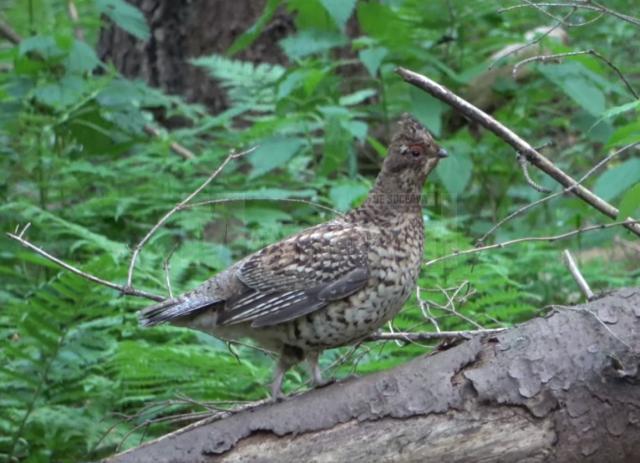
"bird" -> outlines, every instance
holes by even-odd
[[[167,323],[203,331],[227,342],[247,338],[278,356],[271,385],[271,399],[282,399],[282,379],[288,370],[303,360],[308,362],[313,386],[325,385],[318,361],[322,350],[358,343],[377,330],[397,314],[416,286],[423,254],[424,226],[421,198],[426,177],[448,153],[434,139],[428,130],[409,114],[403,114],[398,121],[380,171],[372,188],[362,205],[330,221],[303,230],[243,258],[190,291],[151,306],[139,312],[140,325],[147,327]]]

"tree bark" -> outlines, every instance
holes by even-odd
[[[111,463],[146,462],[270,462],[301,461],[324,462],[440,462],[640,462],[640,292],[639,288],[620,290],[584,305],[556,310],[546,317],[538,318],[498,334],[480,335],[445,351],[423,356],[391,370],[335,384],[275,403],[255,407],[216,421],[191,426],[106,460]]]
[[[116,26],[104,28],[101,33],[98,45],[98,52],[101,59],[112,63],[126,77],[144,79],[149,85],[157,87],[170,94],[181,95],[189,102],[198,102],[207,106],[212,113],[218,113],[227,107],[225,92],[206,72],[189,63],[188,59],[213,54],[224,54],[234,40],[251,27],[264,10],[265,0],[127,0],[144,13],[150,28],[150,38],[144,43]],[[282,64],[286,63],[286,58],[279,46],[278,41],[290,33],[294,28],[292,20],[284,11],[278,11],[255,42],[234,57],[244,60]]]

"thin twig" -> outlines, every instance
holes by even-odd
[[[511,213],[499,221],[480,238],[476,241],[476,245],[483,243],[489,235],[493,234],[496,230],[507,222],[519,215],[532,208],[564,194],[570,193],[577,185],[581,184],[600,168],[605,165],[618,155],[640,144],[640,142],[634,142],[623,147],[615,151],[604,158],[595,165],[580,178],[574,185],[539,199],[520,208]]]
[[[567,24],[566,21],[568,19],[574,14],[576,10],[574,9],[562,18],[554,18],[558,21],[556,24],[549,28],[543,33],[524,44],[518,47],[513,48],[506,53],[500,56],[491,63],[487,68],[491,69],[498,63],[505,60],[509,56],[516,54],[522,50],[540,42],[541,40],[549,35],[563,24]]]
[[[565,187],[569,187],[576,184],[575,180],[565,173],[518,135],[495,119],[467,101],[458,96],[440,84],[422,75],[403,68],[397,68],[396,72],[407,82],[422,89],[436,98],[448,104],[462,113],[467,117],[488,129],[513,147],[525,156],[529,162],[540,169]],[[612,218],[617,218],[619,210],[581,185],[576,185],[572,191],[578,197],[602,213]],[[640,225],[634,221],[625,221],[624,226],[640,237]]]
[[[128,271],[127,282],[129,288],[132,284],[134,270],[137,258],[143,247],[158,229],[163,226],[172,215],[183,207],[211,183],[231,160],[235,159],[253,151],[255,147],[239,153],[230,153],[219,166],[199,187],[164,215],[134,247]]]
[[[518,152],[517,157],[518,163],[520,166],[526,181],[533,189],[539,192],[544,193],[550,193],[550,190],[540,185],[533,180],[530,175],[528,169],[528,162],[525,156]]]
[[[612,16],[640,27],[640,19],[632,16],[623,14],[599,4],[595,0],[591,0],[587,2],[566,2],[562,3],[558,2],[539,2],[535,3],[535,7],[554,7],[573,8],[584,9],[594,11]],[[502,13],[521,8],[531,7],[531,4],[520,4],[502,8],[498,12]]]
[[[593,49],[578,51],[546,55],[540,55],[527,58],[515,64],[512,71],[512,74],[515,80],[520,67],[533,62],[540,62],[544,64],[550,62],[558,63],[562,58],[586,55],[590,55],[599,59],[609,66],[618,76],[623,82],[630,93],[638,100],[640,97],[620,70],[620,69],[604,56]]]
[[[586,280],[583,276],[578,267],[571,253],[567,248],[563,252],[563,259],[576,283],[588,301],[593,300],[594,294]]]
[[[117,290],[126,295],[141,297],[157,301],[162,301],[166,298],[151,293],[133,288],[129,285],[125,286],[109,281],[103,279],[89,273],[83,271],[69,264],[50,254],[41,248],[33,244],[24,238],[24,233],[30,224],[27,225],[19,234],[7,233],[7,236],[17,241],[24,247],[38,254],[66,270],[92,282]]]
[[[460,291],[470,283],[465,279],[454,292],[452,296],[449,295],[448,291],[443,290],[443,292],[448,301],[446,306],[442,309],[451,313],[455,316],[463,320],[479,329],[483,329],[482,325],[481,325],[472,319],[464,315],[457,311],[455,304],[455,299]]]
[[[186,160],[191,160],[196,158],[195,154],[187,148],[180,144],[172,141],[169,145],[170,149],[175,153],[181,156]],[[146,123],[143,128],[146,133],[153,136],[160,138],[162,135],[160,131],[154,127]]]
[[[163,267],[165,275],[166,284],[170,300],[173,299],[173,294],[170,275],[170,260],[177,247],[178,246],[174,246],[174,247],[169,254],[163,261]]]
[[[635,353],[636,351],[634,348],[617,335],[591,308],[583,308],[579,307],[557,305],[553,305],[552,308],[555,309],[559,309],[570,310],[582,313],[587,313],[593,317],[611,336],[625,346],[630,352]]]
[[[395,332],[391,333],[385,332],[381,332],[375,333],[366,338],[365,341],[402,341],[409,342],[458,339],[468,339],[475,335],[494,334],[505,330],[505,328],[483,328],[483,329],[460,331],[423,332]]]
[[[416,288],[416,298],[418,301],[419,307],[424,317],[432,324],[436,331],[436,332],[440,332],[441,330],[438,323],[436,318],[431,312],[429,303],[423,299],[422,300],[421,293],[422,289],[418,286]]]
[[[0,37],[3,37],[15,45],[18,45],[22,39],[18,33],[8,24],[0,19]]]
[[[219,204],[242,201],[268,201],[281,202],[305,204],[342,217],[344,214],[337,210],[312,201],[295,198],[274,198],[255,196],[247,196],[247,197],[213,199],[183,205],[180,209],[187,209],[209,205]]]
[[[598,20],[604,16],[604,12],[599,12],[595,17],[589,20],[579,23],[573,23],[566,21],[559,17],[553,14],[541,7],[537,4],[531,1],[527,0],[523,0],[526,4],[536,9],[546,16],[550,18],[560,22],[563,26],[570,27],[580,27],[585,26],[594,22]],[[505,10],[499,11],[501,12]]]
[[[75,25],[74,32],[76,39],[81,41],[85,41],[85,36],[83,28],[79,24],[79,16],[76,4],[75,4],[74,0],[68,0],[67,7],[68,14],[71,20]]]
[[[452,258],[486,251],[496,249],[501,249],[516,244],[527,242],[542,242],[540,241],[552,242],[574,236],[586,232],[606,229],[618,226],[624,226],[629,229],[628,225],[638,225],[640,221],[628,218],[627,220],[603,224],[598,224],[577,229],[557,235],[537,237],[525,237],[485,246],[472,248],[463,251],[459,251],[424,262],[424,266],[430,266],[436,263]]]

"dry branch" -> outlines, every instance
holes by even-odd
[[[640,330],[640,289],[628,289],[568,310],[559,310],[547,317],[535,319],[504,332],[480,335],[447,350],[418,358],[391,370],[337,383],[274,403],[245,407],[237,412],[217,412],[210,418],[108,459],[104,463],[235,462],[313,461],[318,462],[350,461],[354,463],[424,461],[469,462],[562,462],[579,461],[589,463],[633,461],[640,453],[640,368],[640,340],[636,335]]]
[[[182,145],[176,142],[170,142],[169,146],[172,151],[180,156],[186,160],[191,160],[197,158],[193,152]],[[156,128],[146,123],[143,128],[146,133],[152,136],[157,137],[161,137],[161,132]]]
[[[618,67],[605,57],[593,49],[588,49],[590,50],[577,51],[554,54],[533,56],[520,61],[513,66],[512,74],[515,79],[521,66],[534,62],[548,63],[549,62],[557,63],[563,58],[585,55],[591,55],[601,60],[614,71],[623,82],[631,94],[638,100],[640,97],[633,87]]]
[[[20,36],[13,29],[10,25],[1,20],[0,21],[0,37],[3,37],[15,45],[19,44],[22,40]]]
[[[422,265],[430,266],[436,263],[455,257],[473,254],[490,250],[498,249],[525,242],[552,242],[578,235],[578,234],[597,230],[601,230],[619,226],[628,226],[626,225],[638,226],[640,221],[629,218],[623,221],[587,226],[557,235],[532,237],[524,237],[484,246],[476,247],[461,251],[456,251],[450,254],[442,256],[427,261]]]
[[[576,185],[580,185],[598,170],[609,162],[615,157],[634,147],[640,145],[640,142],[634,142],[623,147],[613,152],[601,160],[581,177],[576,184],[557,192],[551,194],[528,204],[514,211],[499,221],[485,233],[482,237],[477,240],[477,244],[484,242],[488,236],[492,234],[500,227],[510,220],[530,209],[555,198],[561,195],[570,193],[575,187]]]
[[[593,0],[584,0],[580,1],[554,2],[526,2],[522,4],[514,5],[500,9],[499,12],[507,12],[515,9],[529,7],[533,7],[539,10],[543,7],[570,8],[577,9],[582,9],[596,12],[614,17],[634,25],[640,27],[640,19],[636,18],[636,17],[624,14],[609,8]]]
[[[185,207],[188,203],[211,183],[220,173],[228,163],[232,160],[251,152],[256,148],[252,148],[239,153],[230,153],[220,165],[217,169],[213,171],[205,181],[196,189],[164,215],[134,247],[129,266],[127,280],[127,285],[129,288],[132,284],[133,276],[137,258],[143,247],[158,229],[164,225],[171,216],[179,210]]]
[[[576,283],[584,295],[588,302],[593,300],[595,296],[589,285],[579,269],[571,253],[567,248],[563,252],[563,259],[570,272]]]
[[[494,118],[452,92],[440,84],[422,75],[400,67],[395,70],[405,81],[425,91],[434,97],[448,104],[472,120],[489,130],[509,144],[519,153],[525,156],[527,160],[558,182],[566,188],[573,187],[571,192],[602,213],[612,218],[617,218],[619,210],[581,185],[557,167],[527,142]],[[635,220],[623,225],[640,237],[640,226]]]
[[[164,297],[130,287],[118,284],[101,278],[87,272],[81,270],[65,262],[25,239],[24,235],[31,224],[27,224],[22,230],[16,233],[7,233],[8,237],[15,240],[24,247],[30,250],[52,262],[64,269],[94,283],[119,291],[123,294],[141,297],[157,301],[163,301]]]

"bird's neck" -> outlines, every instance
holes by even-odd
[[[421,201],[424,178],[418,178],[409,171],[397,174],[380,174],[377,179],[365,202],[353,212],[356,217],[363,215],[371,217],[375,220],[386,222],[417,216],[422,216],[422,205]]]

